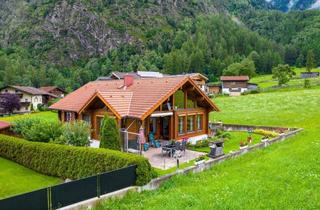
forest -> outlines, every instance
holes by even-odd
[[[242,69],[252,76],[259,74],[271,73],[273,67],[279,64],[288,64],[292,66],[305,66],[307,53],[312,49],[317,65],[320,65],[320,11],[315,10],[297,11],[286,13],[269,9],[260,1],[182,1],[143,1],[139,0],[131,1],[87,1],[81,0],[43,1],[26,2],[21,0],[17,0],[0,6],[0,15],[5,18],[0,19],[0,86],[9,84],[30,85],[37,87],[45,85],[56,85],[71,91],[98,77],[107,75],[112,71],[159,71],[170,74],[181,74],[195,72],[200,72],[209,77],[210,81],[215,81],[223,74],[233,74],[235,68]]]

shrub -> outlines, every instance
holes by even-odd
[[[15,133],[23,136],[25,132],[27,132],[33,125],[41,123],[41,119],[37,118],[23,118],[18,120],[17,120],[13,122],[12,131],[15,132]]]
[[[23,137],[28,140],[31,141],[45,142],[54,141],[54,140],[62,135],[62,127],[60,122],[54,122],[42,121],[42,122],[35,124],[34,124],[27,130],[25,129],[22,134]]]
[[[260,135],[262,135],[267,138],[273,138],[278,136],[278,133],[277,133],[273,131],[269,131],[261,129],[256,129],[252,132]]]
[[[125,167],[131,165],[137,165],[136,173],[137,175],[136,185],[142,185],[148,183],[151,179],[155,177],[155,173],[147,159],[137,155],[124,153],[117,151],[105,149],[100,149],[84,147],[73,147],[48,143],[32,142],[17,138],[4,135],[0,135],[0,156],[8,159],[34,170],[47,175],[65,178],[77,179]]]
[[[119,130],[119,128],[115,119],[110,117],[107,115],[105,115],[103,119],[102,124],[100,128],[100,148],[106,148],[116,150],[121,150],[121,140]]]
[[[55,140],[56,143],[63,144],[67,144],[75,146],[88,146],[90,143],[89,137],[90,135],[90,127],[87,122],[81,121],[77,121],[75,122],[69,123],[65,123],[63,126],[62,130],[62,134],[59,138]]]
[[[224,139],[231,139],[231,134],[229,132],[225,132],[221,134],[220,137]]]
[[[311,88],[311,84],[309,79],[305,79],[304,82],[304,88]]]

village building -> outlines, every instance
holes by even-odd
[[[58,98],[62,98],[66,95],[66,91],[63,89],[56,86],[42,86],[44,87],[40,87],[39,89],[46,92],[54,95],[58,97]]]
[[[154,134],[155,138],[161,140],[175,140],[188,139],[194,141],[206,138],[210,135],[209,122],[209,113],[212,111],[219,111],[218,107],[214,104],[210,98],[202,91],[191,77],[186,75],[157,78],[152,78],[138,79],[131,75],[125,75],[123,79],[115,80],[101,80],[90,82],[77,90],[71,93],[50,107],[52,110],[58,110],[59,115],[59,119],[63,122],[78,120],[83,120],[88,122],[92,128],[91,138],[99,140],[101,121],[106,114],[115,118],[122,130],[129,131],[128,142],[129,145],[134,145],[137,141],[137,134],[142,127],[145,135],[148,139],[150,133]]]
[[[41,90],[33,87],[25,86],[18,86],[10,85],[4,87],[0,89],[0,94],[6,94],[6,93],[19,95],[20,101],[20,109],[12,111],[15,113],[25,113],[33,111],[31,110],[36,110],[41,105],[46,105],[47,98],[55,98],[56,96],[47,92]]]
[[[221,84],[209,83],[205,85],[207,86],[206,91],[207,95],[211,96],[216,95],[220,93],[221,93]]]
[[[220,77],[221,83],[222,93],[234,96],[239,95],[244,92],[247,91],[248,91],[248,85],[249,77],[247,76],[222,76]]]

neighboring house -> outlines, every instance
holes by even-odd
[[[206,83],[208,80],[208,78],[203,75],[199,73],[190,73],[192,74],[187,74],[185,75],[190,76],[202,91],[206,92],[207,88]]]
[[[44,87],[40,87],[39,89],[46,92],[54,95],[60,98],[62,98],[66,95],[66,91],[63,89],[56,86],[46,86]]]
[[[20,102],[21,106],[19,110],[14,110],[14,113],[24,113],[32,111],[32,109],[37,109],[39,105],[43,105],[44,103],[44,98],[49,97],[56,97],[56,96],[46,92],[33,87],[23,86],[19,86],[9,85],[11,86],[7,86],[0,89],[0,94],[9,93],[18,95],[20,99]]]
[[[220,78],[222,85],[222,93],[224,94],[235,95],[239,95],[244,92],[248,90],[248,85],[249,77],[247,76],[221,76]]]
[[[177,76],[190,76],[195,82],[199,87],[199,88],[205,92],[206,90],[206,83],[208,80],[208,78],[203,75],[199,73],[193,73],[181,75],[169,75],[163,74],[159,72],[149,71],[138,71],[136,72],[113,72],[107,77],[100,77],[96,80],[100,81],[113,80],[117,80],[124,79],[124,77],[128,75],[131,76],[135,79],[155,78],[159,78]]]
[[[211,83],[212,84],[208,83],[210,84],[206,84],[207,88],[206,92],[209,96],[213,95],[217,95],[218,94],[221,92],[221,84],[217,84]]]
[[[194,141],[205,138],[210,134],[209,127],[209,113],[212,111],[219,111],[217,107],[196,84],[189,76],[177,76],[158,78],[140,79],[136,79],[131,75],[126,75],[124,79],[118,80],[95,81],[87,84],[75,91],[71,93],[49,108],[59,111],[59,117],[62,122],[77,120],[83,120],[89,122],[92,128],[91,138],[95,139],[99,139],[101,121],[106,113],[115,118],[121,128],[129,131],[129,145],[134,145],[137,141],[137,134],[142,127],[147,138],[151,132],[154,133],[156,139],[164,140],[189,138]]]

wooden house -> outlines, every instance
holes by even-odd
[[[209,113],[212,111],[219,111],[217,107],[198,86],[190,76],[176,76],[159,78],[137,79],[130,75],[126,75],[124,79],[116,80],[94,81],[87,84],[75,91],[71,93],[49,108],[59,111],[59,119],[63,122],[77,120],[83,120],[88,122],[92,128],[91,139],[99,139],[101,121],[106,114],[115,118],[122,129],[129,132],[129,141],[136,142],[139,129],[142,128],[146,137],[152,132],[158,140],[177,140],[187,138],[194,140],[206,138],[210,134],[209,125]]]
[[[249,77],[247,76],[220,76],[222,92],[224,94],[235,95],[239,95],[244,92],[247,91],[248,91],[248,85]]]

